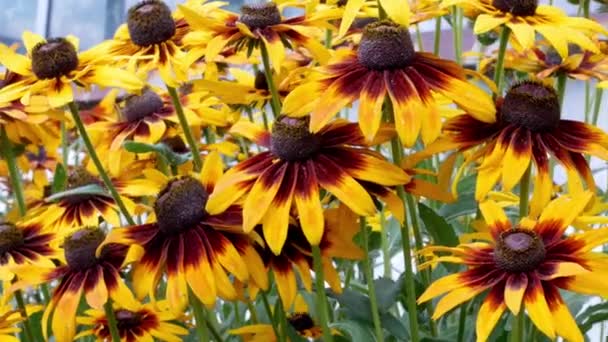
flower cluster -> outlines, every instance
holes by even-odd
[[[507,333],[516,341],[535,340],[536,335],[581,342],[606,305],[572,313],[569,298],[582,295],[607,297],[608,256],[601,251],[608,239],[605,194],[589,159],[608,160],[608,135],[598,126],[603,90],[608,83],[607,29],[590,17],[589,1],[579,1],[583,17],[570,17],[562,9],[533,0],[471,0],[282,1],[245,4],[238,13],[227,10],[222,2],[185,0],[173,11],[161,0],[142,0],[131,8],[113,38],[80,52],[76,36],[46,38],[28,31],[23,33],[24,54],[0,43],[0,63],[5,71],[0,83],[0,271],[3,291],[0,306],[0,338],[4,341],[22,340],[175,341],[186,339],[222,341],[232,334],[248,341],[418,340],[458,332],[454,339],[494,340]],[[496,42],[499,50],[482,53],[473,68],[463,68],[461,51],[465,17],[481,45]],[[566,82],[586,84],[584,120],[565,120]],[[453,26],[456,57],[454,61],[439,56],[442,20]],[[436,20],[435,51],[424,51],[418,22]],[[92,102],[83,100],[88,93],[104,94]],[[559,184],[558,173],[565,173],[566,187]],[[287,7],[301,15],[285,17]]]

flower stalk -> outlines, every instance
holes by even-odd
[[[510,30],[507,26],[503,26],[500,36],[499,41],[499,47],[498,54],[495,66],[494,75],[494,83],[496,84],[497,92],[497,96],[501,96],[504,85],[504,61],[509,38],[510,34]]]
[[[384,341],[383,330],[380,319],[374,280],[372,266],[369,253],[369,241],[365,217],[359,217],[360,229],[360,234],[361,234],[365,257],[363,261],[364,267],[364,272],[367,283],[368,291],[368,295],[370,300],[372,317],[377,342],[378,341]]]
[[[202,161],[201,159],[197,141],[194,138],[190,127],[186,117],[183,110],[178,94],[175,88],[168,86],[167,85],[167,89],[169,93],[176,111],[179,121],[185,136],[188,144],[192,152],[194,168],[196,172],[200,171],[202,167]]]
[[[317,314],[319,318],[323,334],[323,341],[329,342],[333,342],[333,337],[329,325],[329,316],[327,306],[327,299],[325,291],[324,279],[321,255],[321,251],[319,246],[312,246],[313,262],[315,277],[316,294]]]
[[[136,224],[127,209],[119,194],[113,184],[109,176],[105,170],[90,139],[80,116],[78,107],[74,102],[70,102],[68,106],[78,131],[84,143],[89,155],[105,185],[122,213],[125,217],[129,225],[134,225]]]
[[[268,88],[271,93],[271,106],[275,120],[281,113],[281,104],[280,99],[276,85],[272,76],[272,72],[268,50],[262,42],[260,45],[262,60],[264,67],[264,74],[267,82]]]
[[[121,340],[119,332],[117,326],[117,320],[112,305],[112,301],[109,297],[108,300],[104,305],[104,309],[107,320],[108,326],[110,333],[112,341],[113,342],[120,342]]]

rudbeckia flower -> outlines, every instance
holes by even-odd
[[[58,146],[59,136],[59,130],[53,126],[51,121],[56,121],[60,118],[61,112],[50,109],[47,99],[43,96],[32,96],[27,107],[17,99],[7,102],[0,102],[0,126],[4,127],[8,138],[14,143],[19,144],[29,144],[53,146]],[[0,90],[13,84],[19,81],[21,76],[7,69],[4,78],[0,80]]]
[[[302,229],[295,218],[291,218],[287,237],[281,253],[277,255],[267,248],[257,247],[266,268],[272,270],[279,295],[285,308],[290,308],[296,299],[298,291],[298,285],[296,274],[298,274],[302,284],[308,293],[312,291],[312,282],[311,271],[313,267],[312,250],[303,233]],[[333,258],[341,259],[358,260],[364,257],[362,250],[353,242],[353,238],[359,230],[359,226],[357,222],[357,217],[351,210],[344,206],[324,210],[325,229],[319,245],[321,251],[323,272],[325,279],[334,293],[341,294],[342,290],[340,279],[337,271],[333,265]],[[257,226],[260,231],[261,226]],[[250,284],[250,288],[254,285]]]
[[[169,8],[162,0],[144,0],[129,8],[128,13],[127,23],[120,26],[115,33],[113,39],[102,43],[97,47],[102,55],[100,58],[107,61],[109,58],[124,66],[131,68],[135,67],[139,72],[144,73],[157,69],[164,83],[173,87],[177,87],[179,83],[187,81],[187,65],[184,65],[183,60],[185,53],[182,49],[182,40],[184,36],[190,29],[187,22],[180,16],[172,14]]]
[[[124,70],[97,62],[99,52],[95,48],[79,53],[78,48],[79,42],[77,38],[70,35],[65,38],[52,38],[48,40],[37,34],[27,31],[21,36],[28,54],[24,56],[16,53],[5,45],[0,44],[0,64],[4,65],[7,69],[19,75],[18,80],[0,89],[0,103],[6,103],[18,99],[25,105],[32,105],[32,97],[38,95],[46,97],[50,107],[57,108],[74,101],[73,85],[88,88],[92,85],[121,88],[130,91],[137,91],[143,87],[143,82],[133,74]]]
[[[181,317],[170,312],[166,301],[158,301],[153,303],[130,305],[127,303],[113,303],[114,314],[121,342],[153,341],[154,340],[170,342],[179,342],[183,340],[184,336],[188,334],[188,330],[181,326],[170,321],[178,321]],[[91,327],[79,333],[75,338],[76,339],[87,336],[94,336],[98,342],[111,340],[111,336],[107,318],[104,310],[90,309],[85,312],[86,316],[77,317],[77,324]]]
[[[491,122],[494,118],[494,109],[491,98],[482,90],[467,82],[464,70],[454,62],[441,59],[429,53],[415,52],[408,29],[387,20],[368,24],[365,28],[357,51],[347,49],[339,50],[334,58],[325,66],[319,67],[309,81],[292,91],[285,100],[283,111],[290,116],[306,115],[311,111],[310,128],[312,132],[318,132],[339,110],[359,99],[359,125],[366,139],[372,141],[380,126],[382,117],[381,107],[387,94],[393,106],[396,129],[404,145],[412,147],[421,133],[424,143],[430,143],[438,137],[441,129],[441,119],[438,106],[432,93],[438,93],[448,98],[483,122]]]
[[[317,40],[323,33],[324,28],[333,28],[327,21],[332,17],[312,15],[308,17],[304,16],[289,18],[283,18],[277,5],[271,2],[242,5],[241,15],[220,9],[212,11],[202,11],[192,3],[177,6],[195,32],[191,34],[210,33],[210,40],[206,40],[206,48],[193,50],[199,54],[188,56],[189,60],[195,61],[204,55],[207,62],[213,62],[218,55],[227,47],[234,46],[238,50],[247,49],[251,51],[263,43],[268,53],[273,69],[278,72],[286,55],[286,44],[305,47],[314,57],[318,61],[323,64],[329,59],[329,51]]]
[[[489,124],[478,120],[467,114],[458,116],[448,120],[444,125],[444,135],[424,150],[408,157],[411,163],[436,153],[454,149],[461,151],[477,148],[468,154],[453,183],[455,186],[464,168],[474,161],[480,161],[475,195],[477,200],[482,200],[486,195],[501,180],[503,191],[509,191],[517,185],[532,161],[536,168],[534,195],[531,203],[534,212],[538,212],[542,206],[550,198],[552,185],[549,167],[549,153],[566,169],[569,185],[577,188],[582,187],[580,177],[584,179],[590,189],[595,190],[595,181],[583,154],[593,155],[608,161],[608,135],[598,128],[581,122],[561,119],[560,105],[554,88],[530,80],[511,86],[504,98],[497,102],[497,122]]]
[[[487,290],[489,291],[479,310],[476,327],[477,341],[487,340],[495,325],[507,309],[515,316],[525,310],[536,327],[552,340],[558,335],[569,341],[584,341],[583,337],[560,293],[559,289],[590,295],[608,296],[608,288],[603,281],[598,281],[608,270],[606,255],[592,250],[608,241],[608,229],[603,228],[582,233],[564,235],[565,231],[590,201],[592,194],[587,192],[575,197],[561,197],[548,204],[537,221],[523,220],[520,224],[513,226],[502,209],[492,200],[481,204],[480,209],[491,231],[491,240],[487,242],[476,242],[450,247],[430,246],[427,250],[450,253],[450,255],[438,257],[436,261],[452,262],[466,266],[468,270],[438,279],[420,296],[417,303],[423,303],[433,298],[446,294],[436,305],[433,319],[437,319],[452,309]]]
[[[372,198],[374,191],[367,185],[383,187],[409,183],[410,176],[368,148],[356,124],[343,121],[333,122],[317,133],[310,133],[308,118],[292,118],[281,116],[274,123],[272,134],[253,124],[243,121],[233,127],[232,133],[244,135],[269,150],[251,157],[231,168],[219,181],[207,204],[206,210],[211,213],[220,213],[244,196],[243,215],[243,229],[248,232],[262,222],[265,240],[274,254],[279,255],[288,234],[289,219],[292,205],[296,207],[301,227],[309,243],[317,246],[321,241],[324,230],[323,210],[319,196],[321,188],[328,191],[359,215],[372,216],[376,210]]]
[[[592,20],[578,17],[570,17],[558,7],[549,5],[539,5],[537,0],[447,0],[442,2],[443,7],[457,5],[467,8],[477,14],[473,30],[475,34],[485,33],[504,25],[513,32],[512,36],[517,42],[516,46],[526,49],[532,48],[535,43],[535,34],[539,33],[551,44],[562,58],[566,58],[568,54],[568,43],[576,44],[583,49],[598,53],[598,49],[589,37],[595,33],[608,33],[602,25]]]
[[[608,53],[608,47],[605,42],[598,42],[598,49],[602,52],[596,53],[589,51],[582,51],[575,45],[570,44],[568,57],[563,58],[552,48],[547,46],[545,41],[540,41],[536,46],[531,49],[520,52],[513,50],[509,50],[505,59],[509,61],[505,63],[507,68],[524,72],[533,73],[537,78],[542,79],[549,77],[553,77],[561,73],[566,75],[571,78],[584,81],[592,79],[601,81],[608,80],[608,59],[606,53]]]
[[[48,232],[43,232],[41,225],[4,222],[0,224],[0,281],[11,281],[15,277],[12,268],[19,265],[39,265],[49,267],[54,267],[53,259],[57,256],[58,252],[56,245],[56,235]]]
[[[14,335],[22,331],[17,325],[25,319],[21,312],[17,310],[13,310],[10,306],[6,305],[0,305],[0,340],[4,342],[21,342],[21,340]],[[26,309],[27,313],[25,314],[29,315],[41,310],[41,306],[27,306]]]
[[[19,280],[12,285],[9,292],[26,287],[59,280],[59,284],[54,291],[42,317],[42,329],[44,337],[48,340],[47,335],[48,320],[52,315],[51,328],[56,340],[60,342],[68,342],[73,340],[76,330],[76,312],[83,294],[87,304],[94,308],[101,310],[110,297],[114,302],[137,305],[129,289],[121,278],[120,269],[129,261],[128,254],[129,246],[114,244],[106,244],[97,257],[96,251],[106,236],[99,227],[85,227],[66,237],[63,245],[65,261],[56,266],[26,265],[13,268]]]
[[[134,290],[138,298],[142,299],[147,295],[153,298],[160,279],[165,271],[167,275],[166,297],[173,312],[181,312],[188,304],[188,286],[200,301],[209,306],[214,304],[217,296],[230,300],[236,299],[237,293],[227,274],[232,274],[239,282],[246,282],[250,276],[256,277],[256,284],[264,283],[265,276],[262,261],[254,248],[248,235],[243,234],[240,207],[233,206],[220,215],[211,214],[204,210],[209,195],[213,190],[218,178],[223,174],[223,167],[219,154],[212,152],[207,156],[201,173],[192,175],[169,178],[160,172],[152,169],[143,171],[146,176],[143,180],[134,180],[127,191],[133,194],[156,196],[154,212],[149,223],[112,230],[105,243],[119,243],[140,245],[143,249],[141,259],[134,265],[133,274]]]
[[[45,205],[42,205],[29,212],[26,218],[27,222],[40,224],[47,230],[63,234],[71,232],[74,229],[83,226],[97,225],[100,218],[114,226],[121,226],[120,220],[119,209],[113,198],[108,194],[101,192],[95,193],[80,193],[68,194],[54,201],[46,201]],[[94,176],[83,168],[79,167],[71,172],[68,176],[67,183],[67,190],[71,190],[88,185],[98,185],[103,188],[103,184],[101,180]],[[135,205],[129,198],[121,197],[130,213],[134,213]]]
[[[171,100],[167,94],[159,94],[149,89],[138,95],[132,95],[127,97],[124,102],[117,104],[113,113],[103,117],[87,126],[91,133],[93,142],[101,158],[112,175],[118,176],[123,165],[134,159],[121,145],[126,141],[132,141],[155,144],[173,134],[172,129],[180,129],[179,120]],[[189,124],[193,126],[209,125],[218,126],[227,126],[229,121],[228,112],[212,107],[217,101],[210,100],[202,102],[200,94],[180,95],[180,103]]]
[[[320,326],[317,326],[314,320],[310,315],[308,306],[303,298],[298,295],[295,299],[293,312],[287,314],[286,320],[298,335],[304,338],[316,340],[322,337],[322,331]],[[271,324],[255,324],[245,326],[235,329],[230,330],[229,333],[233,335],[238,335],[246,342],[274,342],[279,341]],[[332,329],[333,336],[340,333],[336,330]]]

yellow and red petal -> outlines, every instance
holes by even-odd
[[[312,245],[318,245],[321,241],[324,229],[324,223],[323,210],[321,204],[319,192],[319,186],[315,172],[313,161],[308,160],[300,169],[298,174],[299,178],[297,181],[294,196],[296,207],[298,212],[299,220],[302,230],[308,241]]]
[[[507,278],[505,286],[504,301],[506,305],[514,315],[518,315],[528,283],[528,276],[524,273],[514,273]]]
[[[510,191],[514,186],[518,184],[529,165],[532,155],[532,147],[531,134],[528,129],[518,129],[513,132],[508,146],[503,157],[502,166],[502,183],[504,191]]]
[[[359,100],[359,108],[358,119],[360,128],[367,141],[371,142],[380,128],[382,117],[382,105],[384,101],[386,93],[386,89],[382,73],[383,72],[371,70],[367,76],[367,80],[361,92]]]
[[[262,219],[270,207],[273,201],[277,195],[283,183],[291,182],[292,180],[285,177],[288,169],[291,169],[289,162],[277,162],[264,171],[251,188],[243,206],[243,228],[246,232],[250,232]]]
[[[544,289],[544,294],[548,304],[552,317],[557,335],[562,336],[565,340],[573,342],[583,342],[584,340],[583,336],[567,306],[563,301],[559,293],[557,288],[549,284],[545,284]]]
[[[477,341],[486,341],[489,337],[497,323],[506,309],[506,306],[503,299],[504,291],[503,286],[497,286],[491,289],[481,306],[478,313],[476,323],[476,329]]]
[[[553,321],[547,318],[552,316],[547,303],[541,281],[536,277],[530,277],[528,287],[524,299],[524,304],[530,318],[537,328],[551,339],[555,339],[555,326]]]
[[[286,240],[289,226],[290,213],[298,176],[298,171],[297,167],[292,167],[285,173],[285,177],[269,208],[264,217],[263,224],[263,228],[264,238],[268,246],[275,255],[279,255]]]
[[[479,204],[480,210],[486,222],[490,228],[492,235],[495,240],[498,239],[499,235],[503,232],[511,228],[511,223],[504,211],[497,203],[491,200],[487,200]]]

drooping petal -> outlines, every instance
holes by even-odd
[[[294,197],[295,202],[298,212],[300,224],[305,235],[308,241],[311,245],[318,245],[323,235],[324,227],[324,223],[323,212],[319,195],[319,186],[315,172],[314,164],[312,160],[307,160],[299,171],[299,178],[296,185]]]
[[[504,300],[507,306],[511,311],[514,315],[518,315],[528,283],[528,278],[525,273],[515,273],[510,275],[507,279],[505,287]]]
[[[490,335],[506,308],[503,298],[503,293],[504,291],[503,286],[497,286],[492,288],[480,308],[478,313],[478,317],[476,323],[476,333],[478,342],[486,341]]]
[[[250,190],[243,206],[243,229],[247,232],[251,231],[262,219],[266,213],[278,192],[283,182],[289,182],[289,179],[284,179],[285,174],[290,164],[286,162],[277,162],[266,170],[258,179]]]
[[[537,328],[551,339],[555,339],[555,333],[554,322],[547,318],[552,316],[548,306],[541,281],[536,277],[531,277],[529,280],[529,284],[524,299],[525,307],[528,313],[528,315]]]

